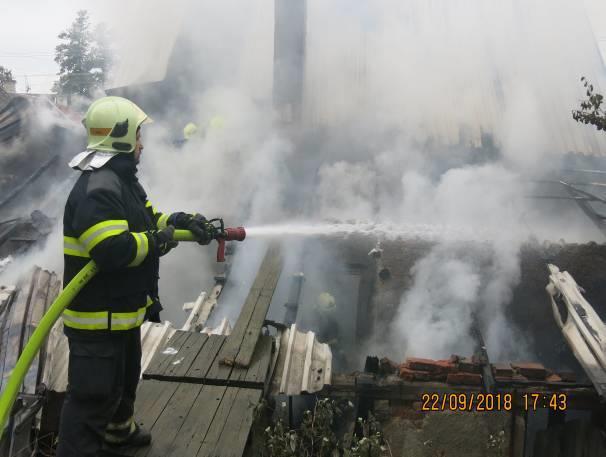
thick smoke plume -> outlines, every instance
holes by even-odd
[[[164,113],[145,129],[141,177],[155,206],[163,211],[198,211],[209,217],[223,216],[229,225],[287,224],[294,219],[312,224],[325,220],[461,228],[489,242],[478,246],[476,256],[462,255],[460,248],[447,243],[439,244],[413,268],[414,286],[402,296],[389,350],[402,355],[448,356],[452,351],[470,352],[473,344],[469,332],[475,314],[490,349],[503,358],[520,349],[504,310],[520,278],[518,251],[528,236],[582,241],[596,237],[577,211],[562,225],[562,208],[546,215],[527,196],[537,191],[526,179],[549,174],[560,168],[561,155],[570,151],[597,152],[605,141],[569,118],[582,95],[579,79],[582,74],[604,88],[603,66],[581,3],[571,0],[473,0],[465,2],[442,0],[376,1],[308,0],[303,69],[303,88],[300,124],[284,126],[273,106],[274,2],[270,0],[183,1],[175,2],[134,2],[115,17],[115,1],[108,2],[117,53],[112,86],[140,86],[141,106]],[[163,261],[161,289],[169,319],[180,320],[177,306],[193,299],[212,277],[212,252],[182,247]],[[258,243],[244,244],[232,274],[246,291],[263,251]],[[186,122],[198,123],[203,133],[187,142],[177,144]],[[225,300],[235,308],[242,302],[240,291]],[[222,119],[220,128],[209,128],[217,115]]]
[[[475,1],[454,4],[448,1],[308,1],[302,115],[302,138],[278,129],[271,101],[273,65],[273,1],[255,0],[243,2],[191,2],[180,26],[187,45],[177,43],[170,63],[179,62],[186,78],[172,79],[192,106],[186,115],[168,101],[172,117],[149,132],[143,172],[158,207],[201,211],[210,216],[223,215],[229,222],[253,224],[287,223],[294,217],[310,221],[328,220],[461,227],[489,239],[482,266],[448,244],[439,245],[414,267],[415,285],[402,298],[397,325],[392,329],[395,352],[437,356],[449,355],[453,348],[471,349],[469,333],[472,312],[476,313],[490,347],[507,355],[514,334],[502,312],[519,280],[519,247],[530,236],[584,240],[596,235],[573,222],[563,230],[557,219],[538,212],[536,203],[523,198],[537,190],[524,179],[558,169],[560,153],[582,148],[597,149],[600,140],[591,131],[573,123],[569,114],[580,98],[579,76],[587,75],[600,85],[604,79],[597,50],[581,5],[570,0],[521,2]],[[187,120],[206,125],[217,113],[224,118],[224,128],[196,138],[178,149],[169,146]],[[178,291],[192,288],[174,279],[191,270],[181,254],[167,261],[171,274],[164,266],[164,292],[182,298]],[[163,40],[151,30],[139,29],[149,42]],[[252,255],[249,264],[259,264]]]

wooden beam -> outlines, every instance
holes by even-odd
[[[249,367],[264,322],[282,269],[282,260],[279,245],[275,243],[269,247],[252,287],[243,306],[233,331],[229,336],[227,341],[221,350],[219,358],[222,364]]]
[[[440,382],[411,382],[405,381],[395,376],[390,376],[386,378],[375,378],[369,374],[364,373],[356,375],[333,375],[331,384],[324,387],[317,395],[321,397],[325,396],[351,398],[358,396],[377,399],[387,399],[420,402],[424,393],[434,393],[441,394],[458,393],[477,394],[482,392],[482,386],[474,386],[452,385]],[[592,387],[568,386],[564,383],[535,385],[529,383],[523,386],[499,384],[495,392],[503,394],[508,393],[513,395],[514,406],[524,408],[524,395],[540,394],[543,398],[547,398],[551,395],[562,393],[566,395],[567,401],[567,409],[592,410],[599,408],[599,396]]]

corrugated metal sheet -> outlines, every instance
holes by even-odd
[[[17,288],[13,285],[8,285],[10,286],[3,286],[0,290],[0,313],[4,311],[5,307],[8,305],[9,301],[12,297],[16,289]]]
[[[35,266],[21,277],[16,286],[0,289],[0,391],[4,388],[9,377],[28,340],[39,324],[40,320],[47,308],[57,295],[60,288],[60,281],[55,274]],[[21,392],[28,394],[35,394],[37,386],[42,378],[46,357],[46,346],[42,346],[40,353],[35,356],[25,376]]]
[[[280,333],[277,339],[277,359],[273,370],[274,375],[272,394],[298,395],[303,392],[312,393],[321,390],[323,386],[331,383],[332,365],[332,353],[328,344],[317,342],[314,332],[303,333],[297,330],[295,323],[290,328]]]
[[[153,356],[157,350],[167,339],[171,337],[176,330],[170,322],[166,321],[162,323],[151,323],[147,322],[141,326],[142,351],[141,372],[145,371]]]
[[[49,390],[59,392],[65,391],[67,386],[68,362],[69,349],[67,339],[63,332],[63,322],[60,318],[52,328],[48,340],[48,350],[46,364],[46,368],[42,382],[46,385]]]
[[[606,397],[606,326],[591,305],[585,300],[577,283],[568,272],[561,272],[555,265],[549,264],[548,266],[550,273],[547,291],[551,299],[554,317],[575,356],[591,380],[601,397]],[[557,302],[563,305],[561,310]]]
[[[8,99],[8,101],[0,106],[0,143],[8,143],[20,136],[23,132],[23,126],[28,117],[29,113],[28,112],[31,105],[26,98],[17,96]]]

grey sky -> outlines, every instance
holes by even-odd
[[[35,94],[49,92],[59,68],[54,61],[54,49],[58,42],[57,35],[72,23],[78,9],[88,9],[93,23],[107,19],[109,11],[117,11],[110,6],[116,1],[112,0],[103,2],[88,0],[57,0],[50,2],[43,0],[22,0],[18,2],[2,1],[2,25],[0,29],[0,64],[12,70],[18,82],[17,91],[25,91],[27,82]],[[602,0],[584,0],[588,15],[599,43],[602,53],[606,61],[606,2]]]
[[[58,67],[54,60],[54,53],[55,47],[58,43],[57,35],[73,21],[78,9],[87,9],[91,15],[92,21],[96,22],[103,17],[101,8],[107,8],[104,2],[97,2],[89,0],[58,0],[51,2],[43,0],[22,0],[18,2],[2,1],[2,7],[0,33],[0,64],[12,70],[18,82],[17,91],[25,91],[26,85],[26,77],[33,93],[42,93],[49,92],[53,83],[57,78]]]

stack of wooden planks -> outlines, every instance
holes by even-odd
[[[153,440],[151,447],[131,451],[133,456],[164,457],[224,456],[240,457],[244,451],[256,409],[266,389],[273,350],[273,338],[260,333],[282,269],[282,260],[279,247],[273,244],[268,250],[235,325],[234,330],[229,336],[203,334],[192,332],[178,331],[155,354],[140,383],[136,406],[137,421],[152,432]]]

